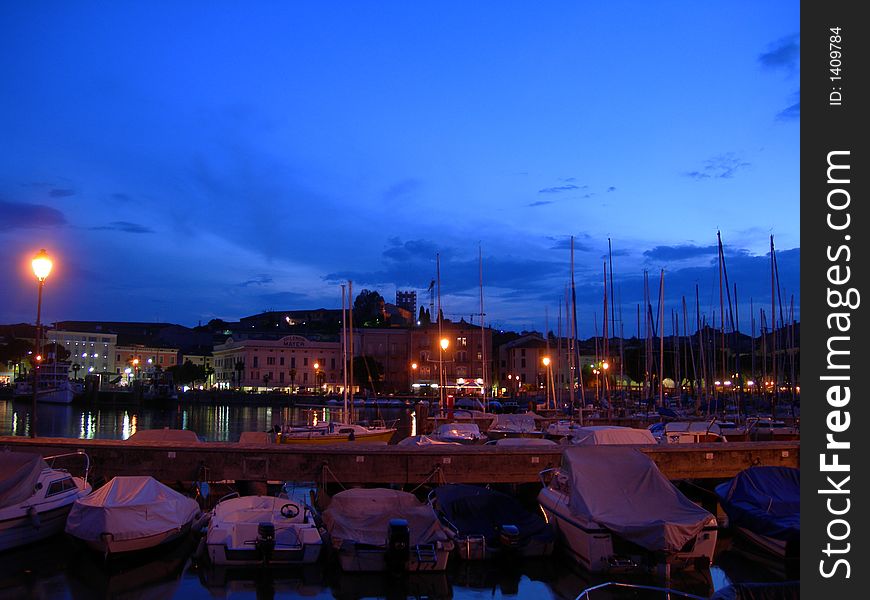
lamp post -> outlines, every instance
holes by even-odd
[[[439,345],[439,405],[442,411],[444,408],[444,387],[446,380],[443,368],[443,354],[449,346],[449,340],[446,338],[441,338]]]
[[[550,370],[551,361],[550,357],[546,356],[541,359],[546,370],[545,372],[546,386],[546,405],[549,410],[550,407],[551,385],[551,368]],[[553,403],[555,406],[555,397]]]
[[[37,434],[37,407],[38,389],[39,363],[41,352],[41,312],[42,294],[45,280],[50,273],[53,265],[45,250],[41,249],[37,255],[32,259],[32,269],[38,281],[38,295],[35,344],[36,342],[35,355],[36,364],[33,365],[33,386],[32,409],[30,432],[30,437],[35,438]]]
[[[316,362],[313,364],[314,372],[314,388],[313,390],[316,395],[318,387],[319,371],[319,364],[320,363]]]
[[[418,368],[418,364],[416,362],[412,362],[410,366],[411,366],[411,380],[412,378],[411,385],[412,391],[414,390],[413,385],[416,379],[416,372]]]

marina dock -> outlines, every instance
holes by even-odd
[[[92,478],[108,478],[119,475],[149,475],[163,481],[324,481],[338,481],[345,485],[386,484],[415,485],[428,480],[456,483],[530,483],[539,481],[539,471],[559,465],[563,446],[511,447],[483,446],[437,446],[429,448],[409,448],[381,445],[348,443],[324,446],[222,443],[138,442],[100,439],[42,438],[31,439],[18,436],[0,436],[0,450],[29,451],[47,456],[82,450],[90,456]],[[758,465],[800,467],[799,441],[772,441],[644,446],[637,447],[650,456],[669,479],[715,479],[732,477],[745,468]]]

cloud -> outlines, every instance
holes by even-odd
[[[277,306],[292,307],[288,310],[301,305],[309,305],[311,299],[304,294],[293,292],[282,291],[259,295],[255,297],[255,301],[259,302],[261,306],[269,307],[273,309]]]
[[[418,260],[433,261],[438,250],[438,246],[434,242],[426,240],[411,240],[403,242],[398,238],[392,238],[387,242],[392,245],[382,253],[383,257],[391,261],[400,262],[406,262],[414,260]]]
[[[91,230],[103,230],[120,231],[125,233],[142,234],[154,233],[153,230],[143,225],[124,221],[116,221],[103,226],[99,226],[88,228]]]
[[[548,193],[546,194],[558,193],[580,189],[580,187],[576,185],[572,184],[566,185],[546,188],[539,190],[538,193]]]
[[[644,251],[643,254],[647,259],[659,261],[666,261],[683,260],[717,253],[718,249],[717,245],[704,246],[688,245],[681,245],[677,246],[657,246],[652,249]]]
[[[54,198],[68,197],[76,194],[75,190],[59,188],[55,188],[50,190],[49,195]]]
[[[18,229],[28,229],[64,226],[67,222],[63,213],[52,207],[45,205],[0,201],[0,213],[3,217],[0,221],[0,231],[6,231]]]
[[[263,285],[268,284],[273,282],[273,278],[267,274],[258,274],[252,278],[237,285],[240,287],[248,287],[254,285]]]
[[[547,238],[555,241],[550,247],[551,250],[570,250],[570,236],[567,236],[559,238]],[[574,237],[574,250],[580,252],[590,252],[594,249],[589,245],[578,241],[577,236]],[[582,234],[583,239],[590,239],[589,234]]]
[[[742,160],[735,153],[727,153],[718,155],[704,161],[704,166],[699,170],[687,172],[683,175],[698,180],[707,179],[728,179],[733,178],[737,171],[751,166],[751,163]]]
[[[792,105],[781,111],[777,115],[777,120],[790,121],[795,120],[799,120],[800,116],[800,102],[799,102]]]
[[[128,202],[132,199],[131,196],[125,193],[114,193],[110,196],[112,200],[123,202]]]
[[[772,70],[784,70],[789,73],[795,72],[799,69],[800,53],[800,39],[799,34],[792,34],[773,43],[769,47],[768,51],[761,54],[758,58],[758,60],[764,68]]]
[[[608,193],[616,191],[617,188],[613,186],[609,186],[606,190]]]
[[[542,206],[550,204],[553,204],[553,201],[537,201],[526,205],[529,207],[535,207]]]
[[[398,182],[385,191],[382,198],[386,202],[391,202],[404,201],[408,200],[421,189],[423,185],[421,180],[413,178],[409,178]]]

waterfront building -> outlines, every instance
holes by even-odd
[[[115,374],[126,374],[126,368],[131,369],[128,379],[138,378],[159,370],[165,370],[178,364],[179,348],[168,348],[148,346],[140,344],[132,344],[128,345],[117,345],[115,355]]]
[[[408,365],[416,364],[417,368],[412,370],[412,385],[423,392],[439,384],[439,369],[443,368],[446,388],[458,397],[481,395],[484,382],[484,359],[487,363],[486,374],[486,383],[488,387],[493,385],[493,372],[491,367],[492,345],[492,330],[485,327],[482,334],[480,327],[462,320],[455,322],[443,320],[440,335],[437,323],[409,330],[411,338]],[[441,351],[441,339],[447,340],[447,348]]]
[[[375,387],[379,392],[390,393],[407,393],[411,388],[411,373],[409,357],[410,347],[410,330],[403,328],[359,328],[354,330],[354,356],[369,356],[383,367],[380,384]],[[357,382],[363,381],[368,374],[354,373]]]
[[[223,389],[239,387],[243,389],[258,391],[270,389],[279,389],[290,392],[314,393],[319,392],[334,393],[342,390],[342,350],[340,341],[323,341],[296,335],[289,335],[276,339],[252,338],[236,339],[229,337],[225,343],[214,346],[213,359],[216,386]]]
[[[86,375],[97,375],[106,376],[116,372],[117,340],[117,335],[113,333],[99,333],[91,331],[73,331],[57,329],[50,329],[45,332],[44,344],[55,343],[59,346],[65,348],[70,354],[68,359],[72,366],[69,373],[70,378],[80,378]]]

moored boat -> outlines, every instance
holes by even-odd
[[[45,539],[62,531],[73,503],[91,492],[91,487],[87,482],[88,456],[82,452],[48,457],[24,452],[1,452],[0,457],[0,551],[11,549]],[[83,457],[85,465],[82,477],[74,477],[68,470],[51,467],[58,459],[73,457]]]
[[[389,427],[367,427],[353,423],[342,423],[330,422],[308,427],[285,427],[276,435],[276,442],[283,444],[329,444],[349,442],[366,443],[389,443],[397,430]]]
[[[541,472],[543,488],[538,497],[539,503],[561,539],[582,566],[594,573],[655,562],[665,562],[676,567],[699,563],[710,564],[717,538],[717,523],[714,516],[688,499],[662,475],[653,461],[637,449],[624,446],[571,446],[563,452],[562,467]],[[551,475],[549,481],[543,481],[544,475]]]
[[[149,476],[118,476],[88,496],[75,501],[67,520],[66,531],[74,537],[83,541],[89,547],[108,556],[109,555],[149,549],[176,539],[187,533],[202,514],[196,501],[173,490]]]
[[[429,502],[442,520],[454,533],[454,542],[460,558],[466,560],[480,560],[508,556],[536,557],[549,555],[553,549],[555,538],[553,530],[540,514],[530,512],[515,498],[488,488],[461,484],[450,484],[437,487],[429,494]]]
[[[82,385],[69,379],[70,362],[66,361],[57,361],[49,364],[43,365],[39,368],[37,401],[56,404],[71,404],[75,397],[83,391]],[[32,378],[16,381],[12,397],[16,400],[27,400],[33,398],[33,382]]]
[[[419,501],[413,494],[396,490],[378,488],[374,489],[351,489],[340,492],[333,497],[321,515],[341,567],[344,571],[441,571],[445,569],[454,544],[446,527],[441,523],[432,507]]]
[[[485,443],[487,436],[481,432],[479,427],[476,423],[462,422],[457,423],[445,423],[438,426],[430,437],[443,442],[454,442],[471,445]]]
[[[311,564],[317,561],[321,553],[322,539],[310,509],[301,502],[283,497],[255,496],[225,498],[216,505],[211,514],[205,540],[207,555],[212,565],[227,567],[234,566],[282,566],[300,564]]]
[[[570,436],[562,440],[565,444],[585,446],[590,445],[651,445],[659,443],[649,430],[618,426],[590,426],[575,428]]]
[[[730,480],[719,485],[715,489],[721,505],[728,517],[729,525],[758,546],[780,558],[790,559],[799,557],[800,535],[800,471],[794,468],[773,466],[758,466],[745,469]]]
[[[529,438],[542,437],[545,433],[538,427],[534,414],[530,413],[517,413],[515,414],[499,414],[494,422],[486,431],[486,435],[491,439],[495,439],[513,437],[522,437]]]

